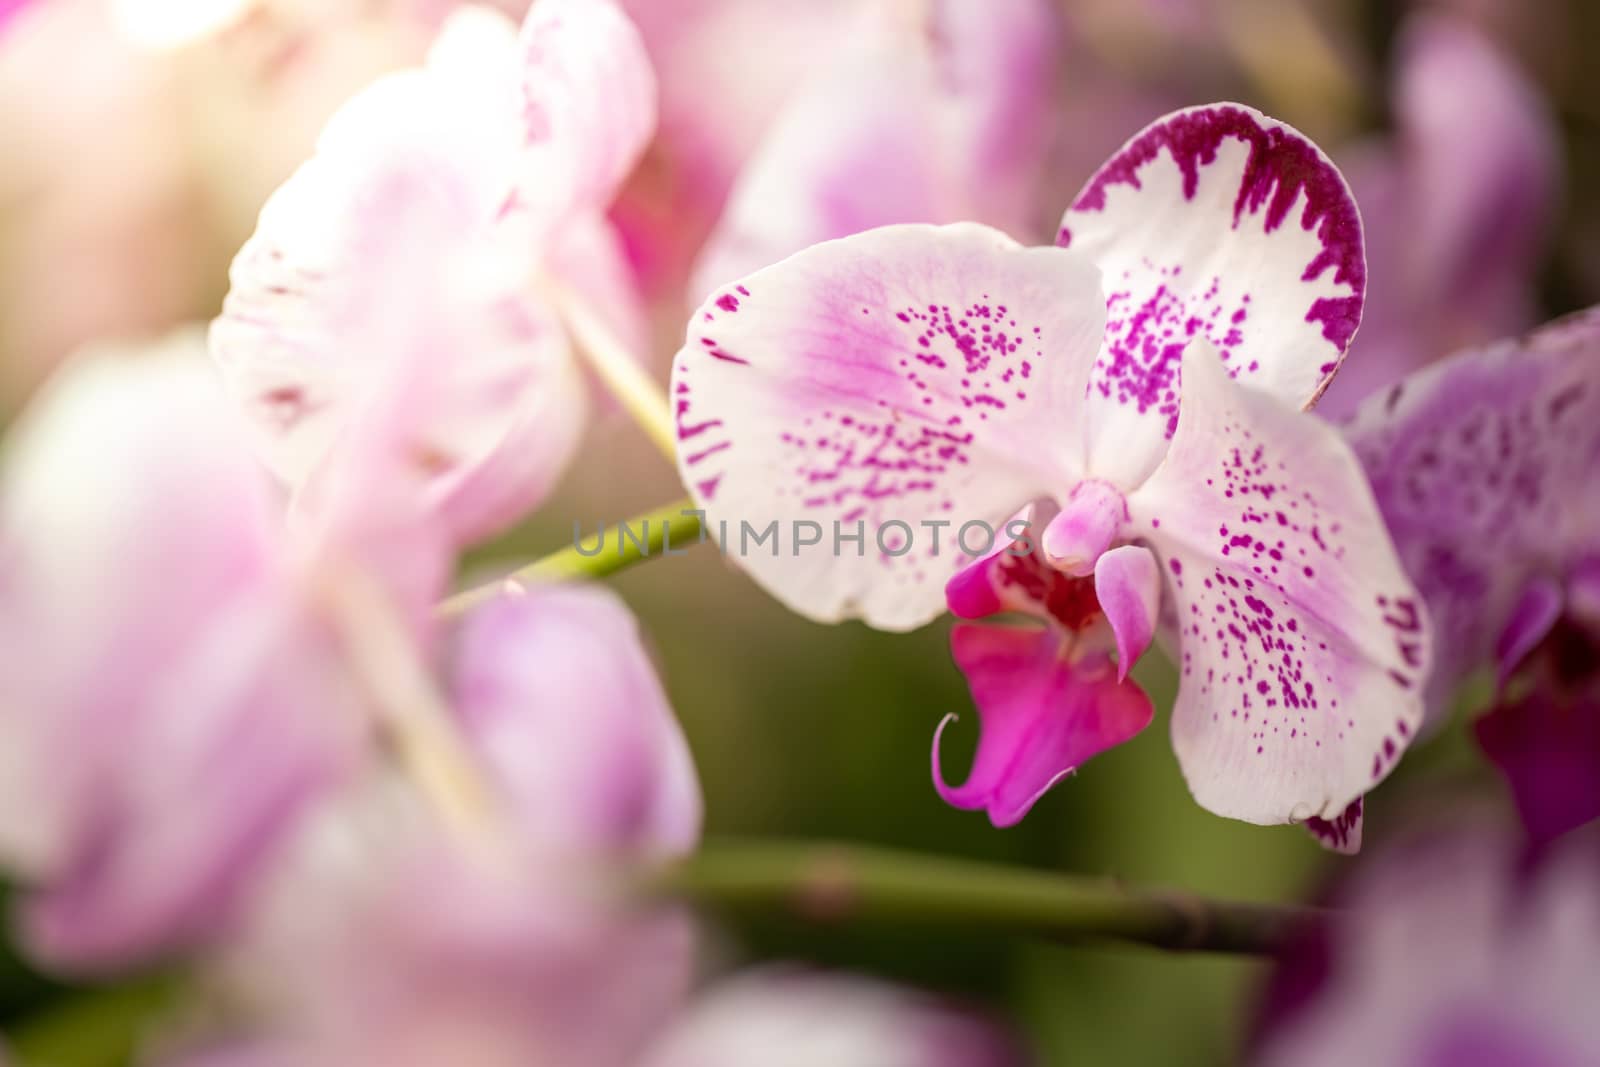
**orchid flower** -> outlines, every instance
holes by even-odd
[[[1325,388],[1358,324],[1364,287],[1359,217],[1342,179],[1318,149],[1292,129],[1237,105],[1178,111],[1141,132],[1094,177],[1064,216],[1058,248],[1026,248],[982,225],[892,226],[816,246],[716,292],[694,317],[673,374],[683,479],[714,522],[810,521],[832,531],[834,549],[747,555],[737,561],[787,606],[822,622],[856,617],[884,630],[914,629],[949,607],[969,617],[1022,608],[1051,620],[1048,630],[958,629],[953,641],[977,699],[984,730],[973,778],[946,798],[1013,823],[1053,781],[1147,722],[1149,709],[1125,675],[1159,629],[1176,638],[1181,678],[1171,736],[1193,795],[1212,812],[1259,823],[1338,819],[1392,768],[1419,724],[1429,644],[1423,606],[1401,568],[1356,459],[1333,428],[1298,411]],[[1037,505],[1043,527],[1029,535],[1031,557],[972,538]]]
[[[1398,127],[1390,139],[1357,145],[1339,156],[1367,221],[1368,297],[1354,359],[1331,388],[1321,410],[1339,416],[1347,415],[1367,396],[1463,346],[1486,343],[1536,323],[1535,275],[1552,237],[1553,209],[1560,202],[1561,146],[1554,117],[1527,75],[1465,19],[1433,14],[1408,19],[1398,41],[1392,105]]]
[[[1346,430],[1362,461],[1406,567],[1424,596],[1439,636],[1434,674],[1427,690],[1430,714],[1437,723],[1457,688],[1478,668],[1493,668],[1502,690],[1546,645],[1574,638],[1591,651],[1576,662],[1593,664],[1593,649],[1600,647],[1600,493],[1595,490],[1594,467],[1600,459],[1600,310],[1593,309],[1543,327],[1526,337],[1468,351],[1418,372],[1362,405]],[[1479,726],[1479,736],[1506,774],[1535,836],[1546,837],[1600,814],[1600,798],[1593,785],[1600,762],[1600,721],[1595,718],[1596,688],[1563,713],[1567,701],[1545,684],[1543,693],[1507,701]]]
[[[1037,195],[1050,142],[1053,59],[1059,33],[1054,12],[1039,0],[1011,0],[983,5],[941,3],[909,5],[874,1],[861,5],[845,44],[789,96],[732,188],[726,208],[701,257],[689,290],[699,300],[721,283],[741,277],[818,242],[893,223],[980,221],[1017,235],[1043,234]]]
[[[1569,838],[1530,869],[1514,836],[1496,827],[1471,826],[1407,838],[1366,868],[1343,890],[1318,956],[1324,972],[1280,1008],[1251,1063],[1266,1067],[1323,1067],[1361,1062],[1407,1067],[1478,1064],[1515,1064],[1527,1067],[1577,1067],[1600,1060],[1600,1034],[1593,1022],[1593,991],[1600,982],[1600,839],[1589,833]],[[1291,972],[1308,958],[1304,952],[1285,961]]]
[[[927,996],[862,977],[771,967],[735,975],[704,991],[654,1043],[641,1067],[740,1067],[757,1062],[773,1067],[804,1067],[818,1063],[838,1067],[1016,1067],[1025,1061],[1019,1049],[998,1028]]]
[[[476,608],[451,634],[444,676],[458,725],[477,759],[497,808],[496,836],[486,842],[441,837],[438,826],[381,776],[357,782],[328,805],[301,841],[231,962],[249,993],[258,982],[273,1025],[271,1035],[194,1062],[261,1062],[310,1067],[360,1063],[510,1067],[537,1062],[629,1067],[647,1039],[678,1009],[693,970],[693,930],[677,909],[639,909],[619,901],[605,864],[618,858],[659,859],[687,853],[699,842],[701,803],[695,767],[632,617],[612,593],[583,586],[536,586]],[[278,980],[287,965],[307,976],[286,998]]]
[[[13,433],[0,509],[4,564],[0,585],[1,669],[7,710],[0,747],[0,852],[9,871],[30,890],[20,905],[24,942],[47,963],[76,970],[119,967],[206,940],[228,922],[307,805],[356,766],[368,732],[360,693],[343,664],[337,639],[281,543],[273,497],[211,382],[199,336],[175,339],[164,352],[88,354],[64,366]]]
[[[353,99],[330,120],[313,157],[268,201],[257,230],[233,264],[231,293],[212,333],[212,351],[259,439],[265,461],[288,486],[299,491],[337,454],[362,411],[418,374],[417,361],[402,357],[426,333],[431,388],[412,413],[416,468],[426,473],[425,500],[461,543],[481,539],[518,518],[546,494],[573,453],[585,421],[586,391],[568,336],[568,325],[594,339],[596,321],[605,321],[623,352],[641,347],[643,326],[620,251],[602,212],[644,146],[654,124],[654,84],[635,30],[608,0],[541,0],[518,35],[512,23],[492,11],[467,8],[449,19],[424,68],[387,76]]]

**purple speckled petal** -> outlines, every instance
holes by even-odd
[[[1051,59],[1057,37],[1054,14],[1042,0],[998,0],[982,5],[944,2],[915,6],[913,19],[893,5],[864,4],[833,62],[820,65],[788,102],[732,190],[729,203],[697,266],[691,290],[696,298],[810,245],[892,223],[978,221],[1023,238],[1037,228],[1032,209],[1049,139]]]
[[[1353,855],[1360,851],[1364,816],[1364,797],[1357,797],[1340,815],[1332,819],[1313,817],[1305,821],[1306,830],[1324,847],[1334,852]]]
[[[1161,594],[1160,564],[1148,549],[1134,545],[1124,545],[1111,550],[1100,556],[1094,568],[1094,586],[1095,596],[1114,634],[1118,656],[1118,680],[1125,677],[1153,639],[1157,625]]]
[[[995,532],[1019,506],[1075,482],[1081,466],[1080,410],[1089,368],[1103,329],[1104,305],[1094,268],[1079,256],[1053,248],[1025,249],[995,230],[963,223],[947,227],[896,225],[813,247],[719,292],[695,314],[673,370],[680,474],[715,528],[726,519],[729,542],[738,542],[743,522],[759,533],[773,519],[781,526],[777,549],[728,544],[728,552],[774,595],[802,614],[828,622],[856,616],[883,629],[909,629],[929,621],[944,608],[944,583],[968,562],[990,551],[982,524]],[[817,522],[824,543],[810,550],[790,548],[796,521]],[[851,537],[860,523],[865,541],[835,549],[836,530]],[[967,523],[978,523],[966,535],[970,555],[955,543]],[[942,533],[922,525],[945,521]]]
[[[947,803],[966,810],[984,810],[997,828],[1018,823],[1045,792],[1092,756],[1131,739],[1148,725],[1154,713],[1150,700],[1136,684],[1121,680],[1105,657],[1093,656],[1075,663],[1065,655],[1062,635],[1055,629],[960,625],[952,633],[952,648],[958,667],[965,673],[981,722],[981,737],[972,770],[961,787],[946,784],[938,753],[948,717],[935,734],[932,759],[935,788]]]
[[[1360,456],[1402,558],[1426,600],[1439,635],[1437,660],[1428,691],[1431,713],[1440,710],[1466,675],[1492,664],[1498,641],[1530,583],[1542,576],[1564,581],[1567,572],[1600,549],[1600,493],[1594,492],[1594,472],[1600,463],[1600,313],[1593,310],[1555,322],[1523,339],[1461,354],[1426,369],[1363,404],[1345,431]]]
[[[1185,410],[1166,460],[1146,484],[1128,498],[1132,521],[1161,560],[1180,625],[1180,689],[1172,720],[1173,744],[1196,801],[1216,813],[1259,823],[1333,819],[1390,772],[1422,720],[1421,686],[1429,661],[1428,625],[1421,600],[1403,572],[1355,456],[1330,425],[1234,381],[1210,345],[1198,341],[1185,357]]]
[[[1089,254],[1102,268],[1109,307],[1107,333],[1090,390],[1091,472],[1128,489],[1156,467],[1178,423],[1181,353],[1192,338],[1205,337],[1220,350],[1233,377],[1295,406],[1308,406],[1329,382],[1359,324],[1366,283],[1361,224],[1352,196],[1337,169],[1315,145],[1293,129],[1240,105],[1220,104],[1175,112],[1138,134],[1091,179],[1063,217],[1058,242]]]
[[[522,89],[519,114],[524,152],[519,196],[539,214],[555,218],[575,211],[604,210],[637,163],[656,129],[658,85],[638,29],[612,0],[541,0],[531,8],[521,34]]]

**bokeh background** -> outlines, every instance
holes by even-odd
[[[162,41],[165,0],[0,0],[0,408],[8,421],[55,363],[86,342],[146,338],[216,314],[227,286],[227,267],[266,197],[308,153],[319,126],[340,102],[379,73],[418,60],[448,0],[260,0],[242,5],[214,32],[175,46]],[[1314,898],[1347,860],[1326,855],[1295,828],[1260,829],[1211,817],[1190,801],[1166,738],[1164,713],[1140,739],[1096,759],[1008,832],[940,803],[928,779],[928,747],[941,717],[970,707],[963,680],[949,659],[945,622],[906,637],[809,623],[789,614],[706,548],[634,569],[614,582],[643,619],[700,767],[711,835],[823,838],[879,843],[1264,900]],[[1397,42],[1422,9],[1472,28],[1527,91],[1556,149],[1539,184],[1545,217],[1529,220],[1509,265],[1528,287],[1530,322],[1600,300],[1600,94],[1592,73],[1600,5],[1584,0],[1061,0],[1058,123],[1036,233],[1016,235],[1042,241],[1084,177],[1132,131],[1171,108],[1223,98],[1243,101],[1300,127],[1356,174],[1376,154],[1405,159],[1407,134],[1396,122]],[[722,949],[731,959],[800,958],[866,969],[961,995],[1022,1026],[1046,1064],[1218,1064],[1236,1061],[1265,971],[1261,962],[1130,949],[998,941],[951,929],[822,929],[777,920],[729,930]],[[664,132],[615,212],[632,237],[658,332],[656,373],[663,377],[688,313],[682,277],[726,192],[685,147],[696,109],[725,105],[745,147],[822,50],[794,29],[790,0],[628,0],[661,65]],[[674,472],[619,412],[597,423],[558,497],[515,532],[481,551],[469,566],[486,574],[569,543],[575,520],[586,532],[682,495]],[[163,999],[163,979],[88,996],[42,979],[8,956],[0,977],[0,1026],[22,1050],[70,1067],[117,1063]],[[1442,804],[1463,789],[1494,796],[1502,788],[1462,736],[1471,700],[1452,723],[1409,756],[1368,808],[1368,848],[1382,844],[1386,812]],[[1367,210],[1369,241],[1406,245],[1413,214]],[[697,99],[701,63],[749,83],[736,102]],[[977,734],[970,714],[947,735],[948,772],[959,779]],[[1461,153],[1461,172],[1428,170],[1439,194],[1504,160]],[[1175,687],[1168,665],[1147,656],[1141,679],[1164,710]],[[1439,345],[1478,339],[1445,312]],[[701,51],[684,43],[715,27],[719,48]],[[808,24],[825,41],[829,22],[821,12]]]

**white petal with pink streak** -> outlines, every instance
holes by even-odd
[[[792,555],[786,527],[779,557],[762,550],[736,559],[766,588],[798,612],[828,622],[856,616],[887,630],[924,624],[943,610],[945,581],[970,559],[951,545],[962,524],[977,520],[997,529],[1022,503],[1074,483],[1082,466],[1080,407],[1089,368],[1103,329],[1104,303],[1092,265],[1057,248],[1026,249],[987,227],[965,224],[946,227],[896,226],[816,246],[721,290],[695,314],[673,375],[682,477],[715,524],[816,521],[824,531],[825,546]],[[848,534],[859,521],[867,532],[864,550],[831,551],[835,522]],[[938,556],[922,520],[949,522]],[[910,551],[904,534],[892,521],[910,526]]]

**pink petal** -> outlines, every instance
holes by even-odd
[[[644,1060],[642,1067],[745,1067],[757,1063],[824,1064],[837,1067],[1019,1067],[1023,1061],[1013,1041],[991,1024],[940,1000],[863,977],[770,966],[722,980],[703,993],[664,1034]]]
[[[1090,480],[1079,483],[1043,531],[1039,546],[1051,566],[1073,576],[1081,577],[1092,573],[1098,560],[1109,548],[1127,518],[1126,504],[1121,493],[1103,481]]]
[[[374,803],[373,819],[329,827],[344,834],[339,851],[305,849],[278,886],[276,923],[259,922],[234,950],[235,973],[250,980],[279,1032],[266,1034],[300,1053],[293,1062],[319,1067],[365,1064],[424,1067],[447,1063],[495,1065],[558,1064],[588,1067],[630,1067],[678,1009],[693,977],[694,926],[679,912],[619,905],[587,868],[543,854],[502,847],[491,858],[440,838],[435,823]],[[283,982],[285,967],[296,973],[295,982]]]
[[[1075,428],[1091,352],[1100,339],[1104,308],[1091,267],[1058,249],[1023,249],[997,231],[969,225],[888,227],[811,248],[721,291],[695,314],[673,374],[683,480],[715,525],[725,519],[734,538],[742,521],[759,530],[780,519],[782,556],[724,546],[767,589],[801,614],[828,622],[856,616],[884,629],[910,629],[942,611],[944,582],[971,558],[988,553],[985,531],[995,531],[1022,504],[1072,481],[1081,459]],[[794,522],[815,521],[826,539],[820,549],[790,553]],[[859,522],[866,534],[860,554],[849,544],[834,552],[835,528],[850,536]],[[949,522],[934,555],[933,521]],[[953,544],[969,522],[968,553]]]
[[[1028,611],[1043,604],[1046,575],[1058,573],[1044,565],[1032,538],[1056,511],[1054,503],[1041,500],[1022,508],[1006,522],[990,551],[967,565],[950,579],[946,586],[947,608],[960,619],[980,619],[1004,611]],[[1026,588],[1007,579],[1006,570],[1021,565],[1031,575]],[[1037,616],[1044,619],[1049,613],[1040,611]],[[1007,592],[1014,587],[1016,596]]]
[[[1160,609],[1161,579],[1159,565],[1154,555],[1143,546],[1123,545],[1100,555],[1094,567],[1094,587],[1095,595],[1110,624],[1116,641],[1119,680],[1124,679],[1154,638]]]
[[[6,32],[12,20],[18,17],[34,0],[0,0],[0,33]]]
[[[1151,722],[1153,706],[1138,685],[1119,680],[1107,662],[1074,662],[1062,656],[1061,637],[1053,630],[961,625],[952,632],[952,648],[957,664],[967,678],[982,724],[978,751],[969,777],[960,787],[947,786],[940,766],[939,745],[948,717],[935,734],[933,753],[934,784],[944,801],[965,810],[986,810],[996,828],[1018,823],[1041,796],[1090,757],[1131,739]]]
[[[1421,14],[1408,20],[1398,42],[1393,106],[1398,130],[1392,139],[1340,157],[1362,210],[1368,240],[1369,294],[1360,336],[1319,410],[1344,416],[1369,394],[1462,346],[1482,344],[1526,328],[1534,322],[1537,272],[1549,246],[1554,207],[1560,203],[1561,147],[1556,121],[1535,86],[1514,60],[1462,19]]]
[[[1600,856],[1593,836],[1575,840],[1531,867],[1519,840],[1491,821],[1472,820],[1463,825],[1412,834],[1358,868],[1338,895],[1320,985],[1299,1009],[1276,1025],[1251,1061],[1266,1067],[1346,1067],[1350,1064],[1401,1064],[1431,1067],[1578,1067],[1600,1058],[1600,1033],[1593,1024],[1593,989],[1600,980],[1600,924],[1594,904],[1600,880]]]
[[[1092,472],[1124,487],[1136,484],[1156,466],[1178,422],[1181,355],[1190,339],[1203,336],[1220,349],[1232,375],[1295,406],[1309,405],[1329,382],[1360,322],[1365,276],[1360,218],[1344,180],[1320,150],[1297,131],[1240,105],[1221,104],[1175,112],[1138,134],[1090,180],[1063,218],[1058,243],[1089,253],[1104,273],[1109,309],[1108,331],[1089,394]]]
[[[348,770],[358,753],[363,716],[337,663],[335,642],[312,619],[278,556],[272,500],[211,379],[198,336],[154,353],[93,355],[68,364],[32,407],[10,440],[2,523],[6,566],[0,585],[0,671],[11,712],[0,721],[0,847],[13,874],[33,890],[23,909],[31,948],[55,965],[80,970],[122,967],[196,943],[229,919],[309,800]]]
[[[1401,556],[1423,594],[1439,634],[1436,665],[1428,689],[1430,708],[1441,709],[1465,676],[1493,661],[1496,645],[1530,584],[1548,578],[1564,582],[1567,572],[1600,549],[1600,496],[1591,490],[1600,443],[1600,314],[1593,311],[1566,318],[1527,337],[1460,354],[1426,369],[1363,404],[1345,431],[1366,469]]]
[[[1180,627],[1180,689],[1173,717],[1173,743],[1191,790],[1201,805],[1219,814],[1261,824],[1334,817],[1389,773],[1420,724],[1430,640],[1421,598],[1403,572],[1357,460],[1332,427],[1258,391],[1237,384],[1209,344],[1194,344],[1185,358],[1185,409],[1170,451],[1152,478],[1128,499],[1133,521],[1162,562]]]
[[[627,0],[624,6],[639,27],[659,77],[661,124],[648,165],[639,169],[613,206],[613,217],[623,231],[630,254],[648,292],[678,294],[707,237],[725,206],[729,190],[790,94],[844,45],[839,31],[860,7],[859,0],[818,0],[800,5],[784,0]]]
[[[1093,627],[1102,615],[1092,578],[1070,576],[1048,563],[1040,546],[1041,534],[1059,514],[1054,504],[1047,501],[1032,504],[1007,521],[993,551],[963,567],[946,585],[947,608],[960,619],[979,619],[1003,612],[1016,612],[1056,625],[1074,635]]]
[[[325,466],[364,448],[361,433],[398,433],[400,453],[371,472],[373,479],[406,479],[459,542],[477,540],[515,520],[546,494],[573,451],[583,421],[584,393],[558,323],[526,294],[535,259],[522,229],[498,222],[509,189],[491,176],[510,167],[493,124],[485,130],[451,113],[455,84],[434,73],[412,72],[381,82],[353,101],[331,122],[318,155],[275,194],[232,270],[233,288],[212,333],[212,351],[261,442],[263,457],[292,488],[302,488]],[[365,487],[375,497],[394,495],[388,482]]]
[[[540,0],[531,9],[522,30],[521,121],[525,157],[521,196],[552,217],[604,209],[637,163],[655,130],[658,87],[638,30],[612,0]]]
[[[14,865],[42,873],[66,861],[63,854],[87,829],[97,781],[110,779],[132,715],[102,716],[120,692],[146,689],[182,659],[196,620],[226,609],[241,593],[269,580],[273,571],[272,502],[261,475],[229,430],[197,336],[181,335],[163,352],[86,353],[62,366],[7,436],[3,506],[4,568],[1,586],[8,704],[36,713],[0,716],[7,735],[0,745],[0,785],[9,791],[0,807],[0,846]]]
[[[235,919],[256,881],[268,871],[311,806],[351,773],[360,752],[364,712],[329,639],[307,616],[282,611],[264,598],[252,598],[219,615],[191,621],[202,630],[170,675],[146,691],[125,690],[114,712],[140,715],[143,721],[119,749],[114,779],[100,782],[101,803],[72,860],[23,904],[22,923],[29,950],[50,966],[78,973],[125,969],[155,956],[201,944]]]
[[[1537,86],[1516,63],[1465,20],[1423,16],[1409,21],[1400,39],[1395,106],[1406,158],[1412,167],[1414,272],[1421,286],[1432,287],[1435,300],[1476,320],[1477,335],[1459,335],[1436,356],[1456,344],[1486,341],[1529,325],[1535,299],[1529,283],[1542,257],[1560,195],[1562,165],[1559,129]]]
[[[538,587],[494,601],[467,617],[458,639],[453,672],[456,708],[519,816],[519,824],[530,843],[593,855],[628,850],[674,853],[690,850],[699,838],[702,802],[690,752],[640,639],[637,623],[618,598],[597,586]]]
[[[980,6],[960,4],[929,5],[912,24],[890,5],[864,5],[838,53],[791,96],[735,184],[725,212],[697,268],[690,290],[697,297],[813,244],[894,223],[978,221],[1027,239],[1035,225],[1034,201],[1048,143],[1050,64],[1058,28],[1048,5],[1037,0],[1005,0]]]

